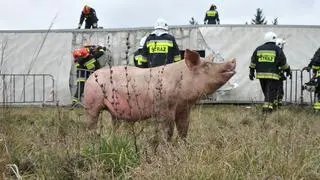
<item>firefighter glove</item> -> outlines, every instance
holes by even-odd
[[[286,77],[290,77],[288,78],[292,79],[292,72],[290,68],[288,68],[287,70],[286,68],[285,74],[286,72]]]
[[[255,76],[254,69],[252,68],[250,68],[249,78],[250,80],[254,80]]]
[[[283,74],[285,73],[281,73],[280,76],[280,80],[283,81],[287,79],[287,77]]]

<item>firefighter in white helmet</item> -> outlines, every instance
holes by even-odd
[[[261,88],[263,92],[265,98],[263,106],[263,112],[272,112],[275,108],[275,102],[277,102],[278,91],[280,76],[280,69],[284,69],[287,74],[289,73],[288,70],[289,66],[288,66],[286,61],[286,57],[281,48],[276,45],[277,35],[273,32],[267,32],[264,37],[265,43],[257,47],[253,53],[251,59],[251,63],[249,67],[250,71],[249,76],[250,80],[252,80],[256,77],[260,82]],[[254,74],[256,70],[256,75]]]
[[[282,103],[284,95],[283,81],[287,80],[287,76],[286,78],[284,69],[280,69],[280,73],[279,86],[277,102],[275,102],[275,105],[278,107],[282,106]],[[284,49],[284,45],[286,42],[285,40],[281,38],[277,38],[276,41],[276,45],[282,49],[282,50]],[[291,80],[292,76],[291,69],[289,65],[288,66],[288,67],[286,71],[288,72],[288,76],[290,77]]]
[[[180,51],[177,44],[174,36],[170,34],[169,34],[168,30],[169,28],[167,22],[162,18],[158,18],[154,26],[154,31],[147,37],[143,47],[142,50],[142,61],[148,63],[148,67],[155,67],[159,66],[176,62],[181,60]]]

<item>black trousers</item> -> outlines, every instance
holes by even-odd
[[[320,102],[320,77],[317,77],[317,85],[315,91],[316,94],[319,102]]]
[[[259,79],[260,81],[261,88],[263,92],[265,99],[264,101],[268,103],[273,103],[277,101],[279,96],[279,91],[280,87],[279,85],[282,81],[270,79]]]
[[[94,29],[98,27],[93,25],[95,22],[97,25],[97,22],[89,21],[85,21],[85,29],[88,29],[93,28]]]
[[[284,89],[283,84],[284,86],[283,80],[279,80],[279,84],[277,85],[279,85],[278,94],[278,99],[277,97],[278,101],[280,100],[281,101],[283,99],[284,95]]]
[[[217,24],[216,20],[210,20],[212,21],[209,20],[207,24]]]

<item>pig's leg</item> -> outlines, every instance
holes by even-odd
[[[99,116],[101,109],[99,108],[89,108],[91,109],[87,109],[88,124],[88,128],[91,129],[96,128]]]
[[[191,110],[191,108],[189,107],[182,107],[182,109],[177,109],[175,117],[176,129],[177,127],[178,134],[180,138],[185,139],[187,136],[189,125],[189,118]]]
[[[95,128],[97,127],[98,117],[99,119],[100,110],[98,111],[94,109],[89,109],[91,110],[87,110],[88,120],[88,128],[91,129]]]
[[[175,113],[174,111],[170,112],[166,111],[162,113],[160,114],[162,114],[161,118],[162,122],[161,120],[161,126],[163,134],[163,136],[168,142],[171,141],[173,135],[174,129],[174,121]]]
[[[174,120],[173,118],[171,119],[166,119],[163,123],[163,131],[165,139],[169,142],[170,141],[171,141],[173,135],[174,129]]]
[[[87,98],[86,105],[86,109],[88,120],[88,128],[91,129],[96,128],[98,120],[100,113],[103,109],[106,109],[105,105],[104,107],[102,100],[100,103],[97,99],[94,99],[90,101]]]
[[[91,129],[96,127],[98,121],[99,115],[101,111],[102,110],[106,108],[104,104],[103,105],[104,96],[101,90],[101,89],[96,82],[92,83],[92,79],[89,78],[86,83],[84,93],[84,100],[85,108],[87,113],[88,121],[88,128]]]
[[[117,118],[115,116],[111,115],[112,117],[111,116],[113,127],[113,129],[116,130],[120,127],[121,123],[121,121]]]

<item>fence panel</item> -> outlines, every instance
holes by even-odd
[[[0,104],[32,104],[47,103],[51,103],[55,102],[55,98],[54,85],[55,82],[53,76],[49,74],[0,74]]]
[[[289,104],[310,105],[314,103],[315,101],[315,96],[314,92],[305,91],[302,87],[306,82],[310,81],[311,77],[312,77],[311,72],[307,72],[297,69],[293,69],[292,72],[292,77],[291,79],[289,78],[283,82],[284,93],[284,97],[283,99],[284,103]],[[199,103],[202,104],[213,103],[234,103],[231,101],[226,102],[224,101],[218,101],[217,98],[217,93],[213,93],[215,94],[208,95],[202,98]],[[261,103],[259,102],[255,102],[243,101],[240,103]]]

